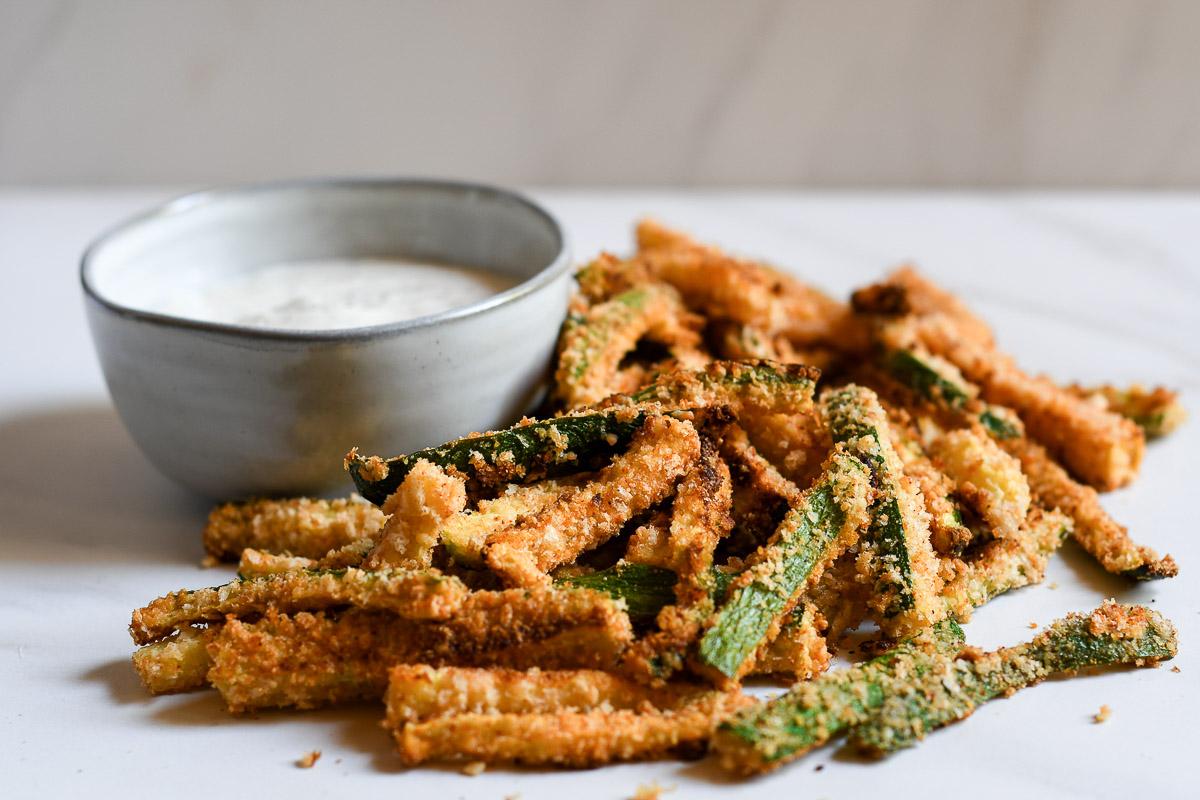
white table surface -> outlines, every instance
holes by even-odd
[[[505,798],[622,798],[652,780],[678,789],[666,798],[785,796],[791,798],[918,797],[936,780],[945,792],[978,797],[1194,797],[1200,634],[1200,556],[1193,504],[1200,421],[1149,447],[1141,482],[1104,500],[1138,540],[1172,553],[1182,566],[1179,579],[1134,585],[1107,575],[1070,542],[1053,562],[1046,583],[1006,595],[978,611],[967,629],[969,642],[990,647],[1027,640],[1030,622],[1045,624],[1071,610],[1088,610],[1107,597],[1148,604],[1171,617],[1179,628],[1183,651],[1171,666],[1052,681],[983,707],[971,718],[882,763],[865,762],[832,745],[762,780],[734,783],[706,762],[627,765],[582,772],[495,770],[473,779],[448,768],[405,770],[394,756],[376,704],[305,713],[271,712],[249,719],[229,718],[215,692],[153,698],[142,692],[128,661],[133,648],[126,629],[132,609],[172,589],[222,583],[232,569],[201,570],[200,532],[208,506],[159,476],[135,448],[111,407],[83,318],[77,256],[95,233],[177,192],[167,190],[37,191],[0,190],[0,694],[0,790],[3,797],[269,796],[302,791],[307,796]],[[1181,390],[1193,408],[1200,385],[1200,195],[575,192],[533,191],[566,224],[578,256],[629,249],[633,220],[647,212],[734,250],[764,257],[840,295],[907,259],[956,291],[993,324],[1001,343],[1029,369],[1065,380],[1163,383]],[[312,770],[297,769],[295,759],[316,748],[324,755]],[[1113,710],[1107,724],[1091,721],[1103,703]]]

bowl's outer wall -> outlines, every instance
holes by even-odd
[[[160,471],[187,487],[220,501],[258,495],[321,493],[352,488],[342,460],[351,447],[387,458],[514,422],[544,387],[572,283],[568,249],[559,225],[544,211],[511,193],[472,185],[422,181],[303,181],[205,193],[170,204],[104,237],[85,257],[82,273],[90,328],[114,404],[133,439]],[[287,259],[338,255],[345,257],[416,257],[497,269],[529,281],[483,304],[420,321],[346,332],[277,334],[239,327],[191,323],[144,312],[134,302],[141,286],[163,285],[163,276],[185,290],[200,272]]]
[[[392,456],[433,446],[469,433],[503,427],[526,411],[544,381],[565,309],[570,281],[565,276],[513,302],[443,324],[374,339],[315,344],[299,341],[259,340],[234,334],[155,326],[140,319],[118,315],[89,299],[88,317],[106,380],[120,416],[137,444],[160,471],[183,485],[215,499],[294,493],[318,493],[350,485],[342,459],[353,446],[366,453]]]

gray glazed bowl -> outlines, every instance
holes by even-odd
[[[81,275],[89,324],[113,402],[132,437],[156,468],[179,483],[213,499],[350,490],[341,459],[350,448],[390,457],[511,423],[534,402],[542,387],[565,311],[572,276],[565,234],[551,215],[528,200],[504,190],[461,183],[400,180],[358,181],[301,181],[203,192],[178,199],[101,237],[82,256]],[[396,258],[453,263],[503,272],[523,282],[478,304],[404,322],[340,330],[290,331],[201,322],[146,311],[145,299],[166,282],[190,287],[210,269],[234,271],[259,264],[313,258]]]

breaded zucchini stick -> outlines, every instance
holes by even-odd
[[[830,655],[826,640],[822,633],[826,622],[811,604],[805,602],[793,609],[781,626],[778,634],[762,648],[755,660],[750,674],[763,675],[788,675],[795,681],[810,680],[823,672],[829,667]]]
[[[1071,518],[1057,510],[1047,511],[1033,509],[1021,530],[1014,536],[989,542],[968,560],[954,559],[944,562],[949,574],[941,594],[948,612],[962,623],[970,620],[972,610],[1009,590],[1041,582],[1050,557],[1072,529]]]
[[[947,658],[928,671],[898,686],[874,712],[869,720],[852,731],[849,741],[859,749],[880,756],[912,745],[930,730],[968,717],[979,705],[1002,694],[1006,696],[1022,688],[1038,683],[1052,674],[1103,665],[1130,663],[1142,666],[1173,658],[1177,651],[1176,629],[1162,616],[1142,606],[1122,606],[1110,600],[1089,615],[1073,614],[1057,621],[1029,643],[988,653],[969,650],[956,660]]]
[[[1030,376],[1019,369],[1011,358],[993,349],[975,345],[961,335],[961,331],[947,317],[924,317],[919,323],[920,336],[926,345],[955,364],[967,378],[979,384],[986,400],[1012,408],[1019,413],[1029,434],[1049,449],[1080,480],[1103,492],[1126,485],[1136,477],[1144,452],[1145,438],[1140,428],[1130,420],[1086,400],[1058,386],[1048,378]]]
[[[360,568],[364,559],[376,545],[375,539],[362,538],[334,550],[317,559],[303,558],[295,556],[282,555],[248,548],[242,552],[238,567],[238,577],[244,579],[257,578],[284,572],[340,570],[350,568]]]
[[[1028,482],[1022,472],[1019,461],[1000,448],[991,438],[969,429],[958,429],[944,434],[934,439],[929,448],[930,454],[945,473],[957,483],[956,492],[981,518],[997,538],[1009,538],[1017,535],[1029,511],[1031,498]]]
[[[1179,400],[1178,393],[1160,386],[1150,390],[1139,384],[1135,384],[1125,389],[1107,385],[1096,387],[1083,387],[1074,383],[1066,389],[1078,396],[1130,419],[1142,429],[1148,440],[1168,435],[1180,426],[1187,418],[1187,412]]]
[[[697,332],[700,322],[685,309],[677,291],[666,284],[646,284],[631,288],[586,310],[580,318],[569,320],[560,338],[558,364],[555,374],[555,397],[566,409],[589,406],[614,393],[635,388],[618,384],[620,362],[644,338],[685,349],[694,349],[701,343]]]
[[[220,505],[213,509],[203,533],[203,542],[208,555],[224,561],[237,561],[246,548],[305,558],[319,559],[328,552],[364,537],[374,537],[382,527],[385,517],[382,511],[356,497],[333,500],[317,500],[306,498],[283,500],[254,500]]]
[[[387,713],[386,728],[397,729],[411,723],[463,714],[490,714],[547,713],[561,710],[584,711],[596,709],[638,709],[650,705],[663,709],[677,708],[700,695],[710,693],[712,688],[699,684],[674,683],[656,690],[614,674],[598,670],[524,670],[448,667],[436,668],[423,664],[395,666],[389,672],[389,683],[386,695]]]
[[[676,605],[689,606],[708,601],[712,592],[713,553],[720,539],[728,534],[734,523],[730,514],[732,503],[732,484],[729,469],[717,455],[715,447],[706,439],[701,439],[700,455],[694,466],[681,480],[673,502],[666,546],[669,562],[667,566],[675,572],[678,578],[675,587]]]
[[[594,548],[615,535],[628,520],[667,497],[674,490],[674,481],[694,466],[700,454],[700,438],[692,425],[661,415],[655,415],[648,419],[634,436],[629,449],[601,471],[596,480],[567,492],[558,500],[531,517],[493,536],[489,542],[486,555],[488,566],[510,585],[530,586],[548,582],[547,570],[572,561],[581,553]]]
[[[656,402],[669,409],[694,408],[725,405],[731,408],[739,417],[754,414],[788,414],[801,413],[813,407],[813,391],[821,371],[804,365],[751,360],[747,361],[712,361],[702,370],[676,370],[659,376],[652,382],[628,396],[617,395],[606,400],[605,406]]]
[[[868,471],[857,459],[838,453],[831,457],[820,480],[802,494],[800,500],[788,513],[770,541],[753,556],[748,567],[731,585],[726,602],[719,608],[697,645],[695,663],[701,671],[720,680],[736,680],[748,673],[761,646],[775,637],[786,614],[794,607],[800,595],[819,578],[826,565],[852,545],[869,521],[870,489]]]
[[[870,507],[870,526],[862,541],[857,565],[860,575],[872,586],[869,604],[881,629],[892,638],[908,636],[940,619],[946,612],[937,598],[942,585],[929,537],[928,516],[915,486],[903,473],[903,465],[891,444],[886,416],[875,395],[868,389],[852,384],[823,394],[821,406],[835,442],[870,471],[872,481],[878,493]]]
[[[410,766],[432,760],[459,759],[571,767],[592,767],[616,761],[664,759],[678,748],[699,746],[708,740],[719,721],[755,701],[739,692],[710,692],[675,710],[558,711],[545,713],[472,713],[431,719],[392,729],[401,758]]]
[[[211,665],[211,660],[206,649],[206,629],[185,625],[173,636],[147,645],[134,652],[132,659],[134,668],[144,688],[151,693],[160,694],[188,691],[204,686],[207,673]]]
[[[724,768],[746,775],[772,770],[823,744],[846,729],[864,723],[897,686],[928,669],[937,659],[960,652],[964,639],[961,628],[951,620],[943,620],[885,654],[865,663],[798,684],[784,695],[741,712],[719,726],[711,742]]]
[[[365,560],[364,567],[372,570],[395,569],[428,569],[432,562],[432,550],[440,541],[440,532],[445,523],[466,508],[467,498],[464,480],[456,476],[450,476],[440,468],[423,459],[417,461],[397,490],[384,502],[382,509],[388,516],[376,546]]]
[[[320,610],[341,605],[351,605],[362,608],[388,610],[412,619],[445,619],[460,609],[470,593],[461,580],[432,571],[408,571],[376,572],[355,569],[320,572],[290,572],[247,580],[237,580],[219,587],[190,591],[179,591],[158,599],[133,613],[130,631],[136,643],[145,644],[168,635],[180,624],[222,620],[228,615],[258,614],[271,608],[284,612]]]
[[[1014,439],[1003,442],[1005,449],[1020,460],[1035,497],[1045,506],[1062,510],[1073,519],[1072,537],[1109,572],[1143,580],[1173,577],[1178,573],[1178,567],[1170,555],[1159,557],[1153,549],[1133,542],[1128,536],[1127,529],[1114,521],[1103,508],[1096,490],[1073,480],[1066,471],[1052,460],[1043,447],[1026,439]]]
[[[605,595],[584,590],[533,589],[475,593],[473,600],[451,619],[439,622],[406,620],[391,613],[353,609],[340,612],[281,614],[271,609],[255,623],[232,618],[221,625],[207,646],[212,665],[206,677],[221,693],[233,713],[274,706],[316,707],[358,698],[373,699],[383,697],[389,668],[401,663],[560,669],[611,669],[632,638],[629,619],[618,603]]]

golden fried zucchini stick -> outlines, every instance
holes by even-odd
[[[483,552],[489,538],[515,525],[521,518],[535,514],[562,497],[563,493],[577,484],[571,479],[557,481],[549,479],[526,485],[509,484],[497,498],[480,500],[477,509],[454,515],[445,521],[441,529],[442,542],[453,559],[460,564],[475,568],[486,567]]]
[[[136,672],[146,690],[155,694],[161,694],[188,691],[204,686],[206,675],[211,665],[211,660],[206,649],[206,630],[186,625],[180,627],[177,633],[169,638],[147,645],[135,651],[132,660]]]
[[[465,509],[467,500],[465,481],[460,477],[449,475],[442,469],[423,459],[418,459],[398,488],[383,504],[382,511],[388,515],[377,544],[364,563],[366,569],[424,569],[431,565],[433,547],[439,543],[441,529],[447,521]]]
[[[812,605],[806,602],[799,605],[787,616],[775,638],[761,648],[749,673],[753,675],[790,675],[794,681],[808,680],[824,672],[829,667],[830,655],[826,640],[822,633],[826,622]]]
[[[599,670],[524,670],[451,667],[436,668],[423,664],[393,666],[389,673],[386,728],[397,729],[410,723],[463,714],[503,713],[545,713],[561,710],[584,711],[588,710],[639,709],[644,707],[677,708],[689,700],[712,691],[709,686],[676,682],[655,690],[615,674]]]
[[[680,246],[657,246],[642,249],[632,260],[645,264],[650,273],[678,289],[688,306],[709,316],[759,326],[771,334],[782,334],[802,345],[829,340],[835,324],[844,316],[845,306],[812,287],[765,264],[732,257],[715,248],[697,246],[693,243]],[[664,231],[659,225],[659,233],[650,234],[645,240],[665,244],[669,237],[659,234]]]
[[[487,547],[487,564],[510,585],[532,586],[549,582],[547,571],[559,565],[573,561],[582,552],[595,548],[616,534],[629,519],[661,501],[673,491],[675,480],[694,466],[700,454],[700,438],[693,425],[665,416],[655,415],[649,418],[635,434],[628,450],[600,472],[597,480],[567,492],[557,501],[531,517],[494,536]]]
[[[617,761],[664,759],[678,748],[700,746],[709,739],[718,723],[736,711],[756,702],[740,692],[725,693],[711,692],[675,710],[560,711],[547,713],[500,713],[464,714],[437,718],[392,729],[400,755],[406,764],[415,765],[431,760],[462,759],[492,763],[516,762],[521,764],[589,767]]]
[[[1143,430],[1148,440],[1168,435],[1180,426],[1187,418],[1187,413],[1175,392],[1162,387],[1155,387],[1152,391],[1137,383],[1123,390],[1110,385],[1095,387],[1083,387],[1075,384],[1066,388],[1073,394],[1130,419]]]
[[[1020,414],[1029,435],[1044,445],[1079,479],[1098,490],[1107,491],[1126,485],[1136,477],[1144,453],[1145,436],[1134,422],[1077,396],[1045,377],[1033,377],[1020,370],[1011,358],[995,350],[973,344],[950,319],[940,316],[921,318],[918,324],[919,335],[926,346],[955,364],[968,379],[980,385],[985,399],[1013,409]]]
[[[1017,459],[1007,453],[991,438],[971,429],[961,429],[947,432],[932,441],[929,452],[945,473],[957,483],[956,492],[981,518],[997,538],[1011,538],[1017,536],[1029,511],[1031,499],[1030,488]]]
[[[203,542],[208,555],[224,561],[237,561],[245,548],[317,559],[331,551],[364,537],[374,537],[382,527],[385,517],[382,511],[356,497],[329,501],[304,498],[284,500],[255,500],[221,505],[213,509],[203,533]]]
[[[1011,439],[1003,442],[1004,449],[1019,459],[1034,495],[1045,506],[1062,510],[1073,519],[1072,537],[1109,572],[1143,580],[1173,577],[1178,573],[1178,567],[1170,554],[1161,557],[1151,548],[1135,543],[1130,539],[1126,528],[1113,520],[1103,508],[1096,490],[1075,481],[1049,457],[1045,448],[1026,439]]]
[[[640,340],[647,338],[681,350],[693,350],[699,346],[698,321],[684,307],[677,292],[670,286],[662,284],[647,284],[628,289],[610,300],[598,304],[585,311],[581,318],[568,320],[560,339],[559,360],[555,375],[557,400],[568,408],[589,406],[614,393],[634,388],[642,382],[637,379],[627,386],[619,384],[619,370],[622,359],[635,348]]]
[[[255,623],[232,619],[221,625],[207,647],[212,663],[207,679],[219,690],[233,713],[275,706],[311,708],[358,698],[382,698],[389,668],[399,664],[421,662],[435,665],[494,666],[522,669],[537,666],[554,669],[611,669],[633,636],[628,617],[615,600],[597,591],[540,589],[479,592],[453,619],[437,622],[407,620],[390,613],[351,609],[338,613],[329,612],[282,614],[271,610]]]
[[[361,567],[364,560],[376,544],[372,538],[361,538],[330,552],[318,559],[304,558],[296,556],[284,555],[248,548],[244,550],[238,565],[238,577],[244,579],[256,578],[286,572],[307,570],[311,571],[338,570],[353,567]]]
[[[165,637],[180,624],[222,620],[227,615],[257,614],[272,608],[281,611],[319,610],[344,605],[391,611],[411,619],[445,619],[459,610],[471,593],[459,579],[432,571],[407,571],[375,572],[356,569],[320,572],[289,572],[248,580],[237,580],[219,587],[190,591],[179,591],[158,599],[133,613],[130,631],[136,643],[140,645]]]
[[[991,541],[968,560],[954,559],[944,562],[950,573],[941,594],[948,612],[959,622],[969,622],[973,610],[1005,591],[1042,582],[1049,559],[1072,529],[1072,518],[1056,510],[1046,511],[1035,508],[1030,512],[1028,520],[1016,536]]]
[[[677,605],[691,606],[708,600],[712,590],[711,571],[714,551],[720,539],[728,534],[734,523],[730,515],[732,500],[732,485],[729,469],[717,455],[715,447],[706,439],[702,439],[699,459],[681,481],[673,503],[667,541],[670,562],[666,566],[678,574],[675,590]]]

